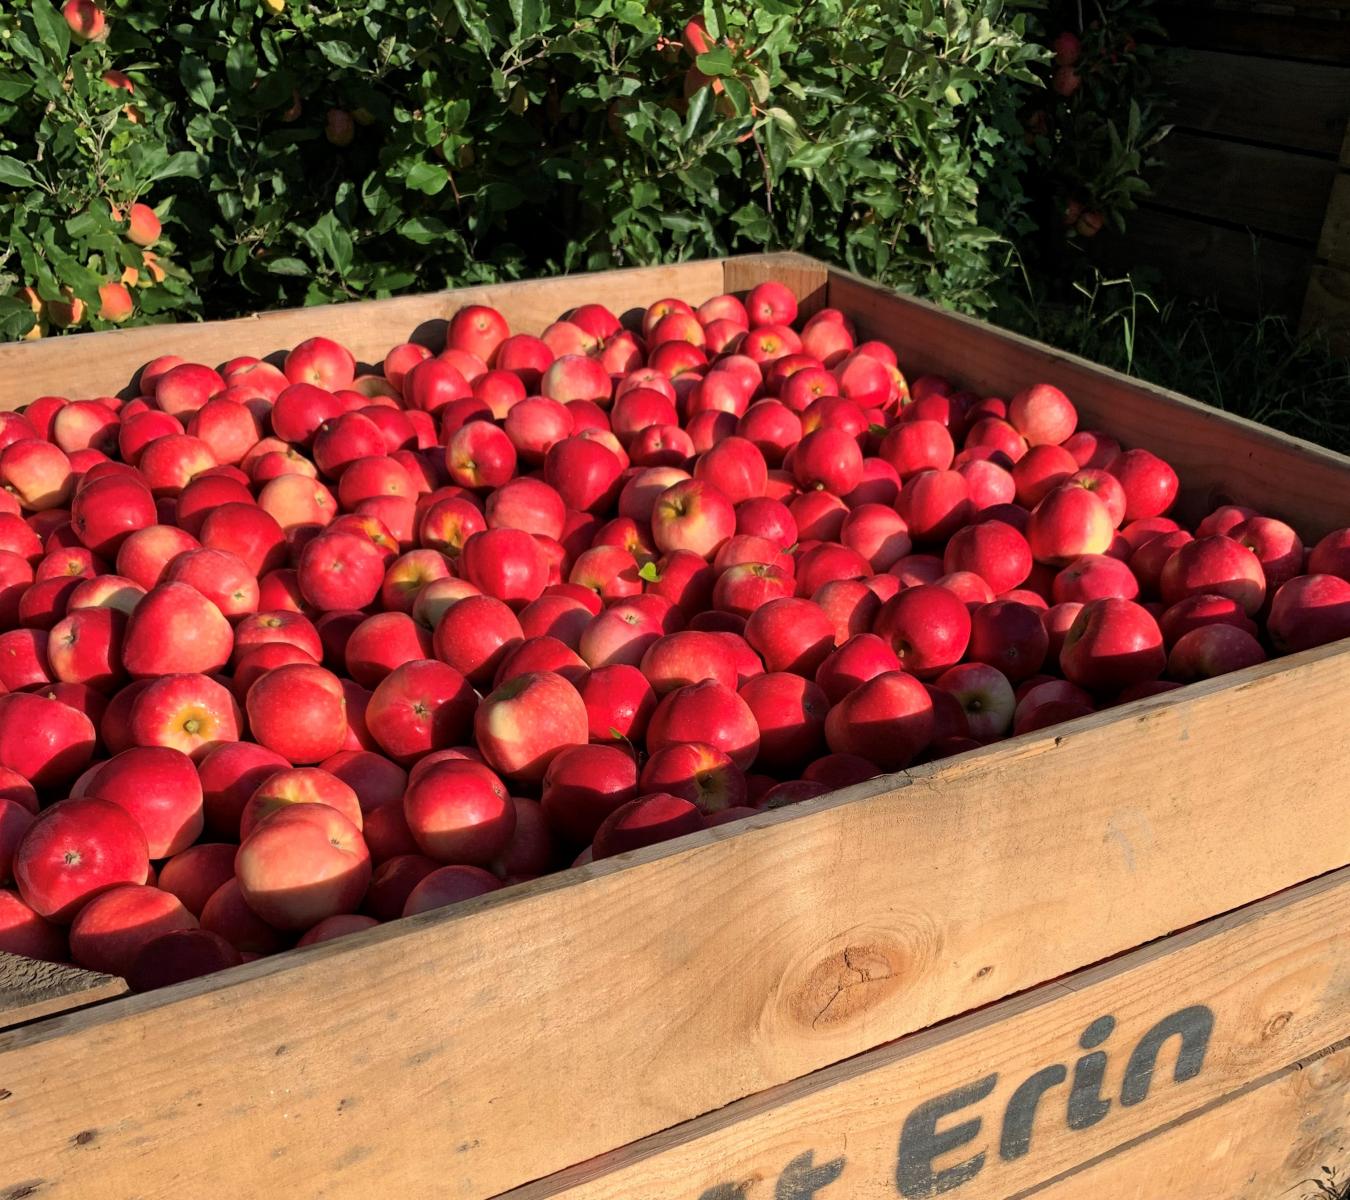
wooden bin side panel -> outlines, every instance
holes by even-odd
[[[359,361],[378,365],[392,346],[411,339],[441,350],[448,317],[467,304],[485,304],[499,309],[514,331],[538,333],[577,303],[598,299],[619,315],[671,294],[697,304],[722,291],[724,272],[720,259],[671,266],[641,268],[517,283],[492,285],[382,300],[277,311],[226,321],[141,327],[0,345],[0,411],[21,407],[44,393],[76,398],[125,392],[139,369],[149,360],[167,353],[212,365],[239,355],[269,356],[317,334],[345,343]]]
[[[1350,862],[1342,784],[1350,768],[1350,728],[1290,715],[1332,711],[1350,686],[1350,656],[1327,650],[1268,665],[1238,689],[1219,681],[1094,718],[757,819],[474,902],[226,974],[0,1034],[5,1139],[0,1139],[0,1191],[42,1177],[51,1197],[140,1197],[146,1179],[177,1179],[191,1192],[225,1161],[240,1189],[357,1195],[423,1192],[479,1200],[573,1164]],[[97,1130],[97,1155],[70,1151],[71,1136]],[[1285,731],[1279,756],[1266,748],[1272,723]],[[201,1049],[185,1068],[183,1046]],[[124,1087],[132,1063],[139,1086]]]
[[[829,303],[854,314],[863,330],[893,342],[909,374],[944,373],[986,395],[1008,396],[1038,381],[1060,386],[1079,408],[1081,426],[1106,429],[1128,445],[1147,447],[1167,459],[1177,470],[1191,508],[1230,501],[1245,502],[1292,522],[1309,538],[1350,523],[1350,459],[1249,421],[1221,413],[1198,402],[1108,370],[1027,339],[913,298],[899,297],[844,272],[831,271]]]
[[[1179,1122],[1167,1126],[1029,1194],[1028,1200],[1190,1200],[1193,1196],[1227,1200],[1311,1200],[1313,1180],[1329,1181],[1323,1170],[1331,1168],[1342,1185],[1350,1178],[1350,1039],[1328,1049]]]
[[[125,982],[113,976],[87,971],[65,964],[42,962],[0,951],[0,1030],[51,1015],[122,995],[128,990]]]
[[[812,1197],[820,1190],[854,1197],[1003,1196],[1031,1194],[1040,1185],[1323,1049],[1350,1026],[1350,868],[1014,999],[903,1040],[509,1194],[511,1200],[630,1200],[748,1200],[766,1194]],[[1165,1193],[1179,1198],[1221,1194],[1198,1187]],[[1327,1121],[1335,1100],[1325,1095],[1315,1113]]]

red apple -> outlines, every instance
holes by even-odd
[[[487,865],[508,846],[516,825],[516,810],[501,780],[483,765],[459,760],[446,760],[429,767],[410,783],[402,803],[407,825],[422,853],[442,863]]]
[[[934,686],[955,697],[965,712],[971,738],[980,743],[987,743],[999,739],[1007,733],[1012,724],[1016,702],[1012,685],[1004,674],[996,668],[983,662],[970,662],[951,667],[936,679]]]
[[[1257,614],[1266,598],[1266,581],[1259,558],[1245,545],[1226,534],[1199,538],[1180,546],[1163,566],[1159,583],[1161,596],[1165,604],[1171,605],[1191,595],[1214,594],[1229,596],[1238,602],[1249,615]]]
[[[822,687],[799,674],[769,671],[746,680],[740,688],[739,696],[747,705],[759,731],[760,743],[755,763],[759,770],[781,775],[795,771],[824,752],[824,726],[830,703]]]
[[[518,618],[505,603],[491,596],[467,597],[446,610],[435,630],[433,642],[436,657],[457,670],[473,684],[480,686],[490,681],[508,652],[521,642],[524,636]]]
[[[1334,575],[1350,583],[1350,527],[1329,531],[1309,552],[1306,567],[1308,574]]]
[[[233,643],[233,630],[218,608],[191,586],[170,581],[155,587],[140,600],[128,620],[122,646],[123,661],[128,674],[142,678],[175,673],[207,673],[220,669],[229,661]]]
[[[141,948],[154,937],[171,931],[197,928],[197,920],[172,893],[153,887],[127,884],[113,888],[94,897],[76,915],[69,934],[72,959],[83,969],[127,977]]]
[[[240,737],[242,722],[239,707],[228,689],[208,676],[195,673],[181,673],[146,681],[134,697],[127,719],[130,745],[161,746],[178,750],[194,759],[200,758],[219,745],[236,741]],[[119,698],[137,685],[133,684],[119,694]],[[105,734],[105,739],[113,749],[112,739]]]
[[[1304,546],[1297,532],[1288,524],[1272,518],[1257,516],[1249,519],[1234,529],[1230,536],[1253,552],[1260,563],[1268,591],[1272,592],[1289,579],[1303,572],[1304,558]]]
[[[276,812],[248,836],[237,853],[235,870],[243,900],[267,923],[281,930],[304,930],[335,914],[355,911],[364,896],[371,874],[370,855],[358,829],[338,811],[323,804],[294,804]]]
[[[616,809],[638,795],[638,772],[631,753],[613,746],[588,745],[565,748],[552,759],[543,780],[542,802],[544,815],[551,829],[568,842],[582,844],[590,841],[604,820]]]
[[[1267,657],[1257,638],[1245,630],[1229,624],[1215,623],[1193,629],[1181,636],[1172,647],[1167,661],[1167,673],[1174,680],[1182,682],[1211,678],[1263,662]]]
[[[934,678],[964,657],[971,631],[971,617],[966,605],[952,591],[937,585],[920,585],[905,589],[884,604],[876,619],[875,632],[890,644],[905,669],[924,679]]]
[[[651,753],[673,743],[689,741],[705,742],[723,751],[743,770],[748,770],[758,754],[760,739],[759,731],[750,707],[735,691],[711,679],[672,691],[662,698],[652,716],[647,732],[647,746]]]
[[[234,861],[238,846],[233,844],[207,842],[194,845],[174,856],[159,869],[158,888],[176,897],[185,909],[195,918],[200,918],[208,900],[223,885],[234,878]]]
[[[547,671],[516,676],[486,696],[476,711],[474,725],[476,741],[488,765],[506,778],[527,782],[541,781],[551,759],[568,745],[585,745],[589,731],[586,706],[575,687],[562,677]]]
[[[1334,575],[1300,575],[1282,585],[1274,596],[1268,620],[1268,631],[1273,644],[1280,653],[1294,653],[1350,637],[1350,583]]]
[[[1105,503],[1095,492],[1069,483],[1053,488],[1034,508],[1028,522],[1026,537],[1034,558],[1039,563],[1062,566],[1085,554],[1106,554],[1115,536],[1115,524]]]
[[[678,742],[652,753],[643,767],[637,789],[644,794],[664,792],[693,803],[705,815],[744,805],[747,798],[745,773],[722,751],[706,743]]]
[[[736,518],[732,503],[720,490],[700,480],[689,480],[674,485],[661,494],[654,503],[651,520],[653,540],[657,548],[664,553],[687,549],[707,559],[735,532]]]
[[[61,701],[18,692],[0,696],[0,766],[17,773],[38,789],[57,788],[73,780],[88,766],[95,748],[95,729],[87,716]]]
[[[110,801],[125,809],[139,824],[147,840],[150,858],[157,860],[170,857],[186,849],[200,836],[204,823],[202,787],[191,759],[177,749],[156,746],[132,748],[121,752],[97,768],[89,784],[88,794]]]
[[[39,915],[62,924],[69,923],[92,898],[120,884],[143,884],[148,876],[149,861],[145,837],[134,818],[114,803],[93,797],[64,800],[43,811],[27,831],[16,852],[13,865],[15,879],[24,902]]]
[[[386,676],[375,689],[366,713],[367,728],[386,754],[398,762],[410,762],[434,749],[464,741],[470,734],[477,698],[468,681],[458,670],[441,662],[423,659],[405,663]]]
[[[1083,606],[1066,635],[1059,659],[1061,667],[1069,681],[1089,690],[1119,690],[1160,676],[1166,665],[1166,655],[1159,626],[1147,609],[1130,600],[1110,598],[1091,601]]]
[[[926,749],[934,733],[933,703],[923,684],[906,671],[890,671],[877,676],[862,684],[831,709],[825,724],[826,741],[833,753],[856,755],[876,764],[881,770],[897,770],[906,766]]]
[[[1058,445],[1066,441],[1075,431],[1078,414],[1073,404],[1061,390],[1049,384],[1039,383],[1016,394],[1008,404],[1008,420],[1027,441],[1030,446]]]
[[[1036,674],[1046,660],[1049,647],[1049,637],[1044,622],[1036,609],[1015,601],[1000,600],[981,606],[972,613],[971,634],[968,653],[971,660],[997,667],[1012,683],[1018,683]]]
[[[407,917],[483,895],[500,888],[502,883],[488,871],[472,866],[451,865],[439,868],[420,880],[409,894],[401,916]]]
[[[637,849],[701,830],[704,826],[703,815],[691,801],[664,793],[654,793],[625,803],[609,815],[596,832],[593,844],[596,860]]]
[[[263,676],[248,691],[246,706],[250,728],[256,741],[297,765],[318,763],[343,748],[347,726],[346,699],[339,678],[320,667],[303,664],[281,666]]]
[[[589,740],[597,742],[626,740],[637,742],[644,738],[657,698],[651,685],[636,666],[624,664],[593,668],[578,687],[587,713]]]
[[[1162,515],[1173,505],[1179,489],[1179,482],[1175,471],[1164,460],[1144,449],[1123,451],[1107,468],[1119,480],[1126,495],[1125,519],[1129,521]]]
[[[790,672],[812,679],[817,669],[834,647],[836,629],[833,620],[814,602],[800,598],[785,598],[770,601],[756,608],[746,622],[745,640],[760,656],[768,672]]]

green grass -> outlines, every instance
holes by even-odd
[[[1272,314],[1245,319],[1221,312],[1214,303],[1178,298],[1159,301],[1129,278],[1108,278],[1099,274],[1088,284],[1076,284],[1069,299],[1051,300],[1034,292],[1007,301],[994,318],[1001,324],[1097,362],[1344,453],[1350,453],[1350,358],[1338,357],[1317,337],[1300,335],[1290,319]]]

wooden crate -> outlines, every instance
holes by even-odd
[[[931,1194],[940,1184],[968,1196],[1225,1195],[1339,1158],[1350,999],[1348,970],[1350,725],[1337,717],[1350,684],[1350,644],[1341,643],[1259,666],[720,828],[149,995],[118,997],[45,1017],[36,1009],[0,1036],[0,1197],[407,1196],[585,1195],[702,1200]],[[448,314],[468,301],[497,305],[517,329],[537,329],[578,300],[601,298],[618,311],[673,294],[694,302],[771,277],[792,285],[807,310],[832,303],[896,346],[911,374],[941,370],[990,395],[1046,379],[1067,389],[1089,423],[1167,455],[1183,474],[1186,507],[1247,499],[1314,536],[1350,522],[1350,461],[795,255],[770,255],[277,314],[214,325],[123,331],[0,348],[0,398],[13,407],[45,391],[97,394],[120,388],[143,360],[166,351],[205,361],[277,350],[319,331],[343,338],[368,360],[413,330],[434,343]],[[1252,1136],[1221,1164],[1227,1192],[1198,1189],[1196,1173],[1227,1109]],[[1142,1050],[1176,1025],[1146,1096]],[[1088,1093],[1100,1063],[1107,1115]],[[1277,1145],[1280,1129],[1296,1131],[1299,1156]],[[1030,1095],[1047,1090],[1036,1121]]]

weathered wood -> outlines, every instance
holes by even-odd
[[[1152,202],[1210,221],[1224,222],[1313,244],[1320,234],[1337,166],[1334,160],[1267,146],[1257,146],[1207,135],[1175,131],[1159,147],[1160,166],[1150,176]],[[1350,92],[1350,69],[1344,72]]]
[[[1175,0],[1159,8],[1155,14],[1175,44],[1221,51],[1343,65],[1350,60],[1350,21],[1344,20],[1344,5],[1337,0],[1329,5],[1313,3],[1305,5],[1285,5],[1282,12],[1277,5],[1232,5],[1226,0]]]
[[[1325,212],[1325,219],[1318,244],[1318,256],[1333,265],[1350,268],[1350,172],[1342,172],[1336,178]]]
[[[834,1182],[836,1193],[856,1198],[1037,1195],[1036,1186],[1150,1133],[1322,1048],[1350,1027],[1350,868],[1031,992],[853,1059],[510,1193],[509,1200],[747,1199],[768,1194],[809,1197]],[[1185,1197],[1228,1194],[1201,1186],[1199,1173],[1186,1175],[1196,1186],[1147,1195]],[[1312,1110],[1324,1127],[1342,1106],[1325,1096]],[[1115,1187],[1093,1192],[1080,1187],[1069,1194],[1120,1197]]]
[[[70,965],[43,962],[0,952],[0,1030],[124,994],[127,990],[125,981],[112,976],[86,971]]]
[[[1350,355],[1350,268],[1322,265],[1314,268],[1310,276],[1308,292],[1305,301],[1302,323],[1304,328],[1319,328],[1326,332],[1332,350],[1338,354]]]
[[[1342,1040],[1336,1046],[1226,1097],[1219,1102],[1120,1149],[1058,1181],[1027,1194],[1041,1200],[1157,1200],[1188,1197],[1221,1197],[1225,1200],[1314,1200],[1313,1180],[1328,1181],[1322,1169],[1332,1167],[1343,1184],[1350,1176],[1350,1041]]]
[[[1103,249],[1108,260],[1120,270],[1137,270],[1141,263],[1157,269],[1173,289],[1184,295],[1214,296],[1228,312],[1297,311],[1313,256],[1313,248],[1251,234],[1145,204],[1129,216],[1125,234]]]
[[[466,304],[487,304],[499,309],[514,329],[537,333],[578,302],[600,298],[618,314],[675,293],[697,304],[722,290],[723,268],[718,260],[677,266],[644,268],[523,283],[495,285],[361,303],[343,304],[270,312],[228,321],[135,328],[0,345],[0,410],[21,407],[43,393],[75,398],[127,392],[133,377],[148,360],[169,352],[211,365],[239,355],[267,356],[319,333],[347,344],[359,361],[379,364],[391,346],[407,339],[442,348],[447,318]]]
[[[0,1141],[0,1191],[39,1178],[52,1198],[200,1195],[225,1161],[238,1194],[490,1196],[1350,862],[1344,781],[1350,771],[1350,724],[1289,716],[1333,712],[1350,687],[1350,654],[1328,647],[910,772],[357,936],[0,1035],[4,1136]],[[98,1154],[71,1152],[71,1135],[96,1130]]]
[[[1301,63],[1200,49],[1164,50],[1161,55],[1160,70],[1170,120],[1181,128],[1334,157],[1340,153],[1350,111],[1350,66]]]
[[[1311,537],[1350,523],[1350,489],[1345,486],[1350,459],[1249,421],[1227,415],[1175,393],[1096,366],[1007,331],[992,330],[977,320],[945,312],[926,302],[892,295],[845,272],[832,272],[829,301],[853,313],[863,328],[895,344],[905,370],[913,374],[948,372],[985,395],[1007,395],[1036,381],[1047,381],[1062,387],[1078,405],[1084,427],[1106,427],[1128,444],[1150,447],[1174,464],[1183,482],[1183,499],[1192,511],[1226,500],[1244,501],[1287,518]]]

